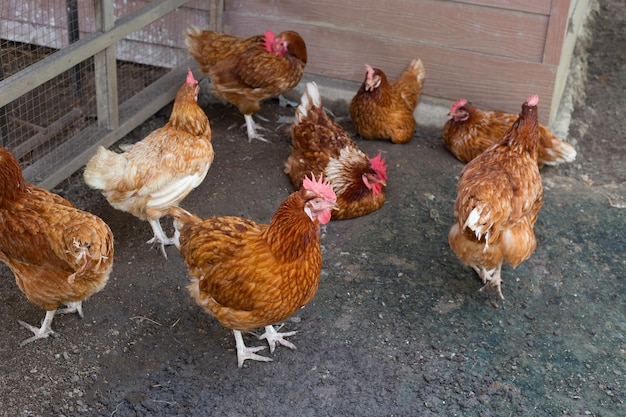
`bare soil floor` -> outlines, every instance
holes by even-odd
[[[188,294],[186,268],[175,247],[168,248],[168,259],[145,243],[152,235],[148,224],[111,208],[103,197],[85,185],[79,172],[54,190],[79,207],[101,216],[115,233],[116,263],[107,287],[84,303],[85,317],[57,316],[52,326],[59,335],[20,348],[19,343],[30,336],[17,320],[37,324],[45,313],[25,300],[8,268],[0,266],[0,333],[0,414],[7,416],[459,416],[626,416],[626,284],[625,137],[626,125],[626,14],[623,1],[604,2],[594,23],[585,101],[573,111],[569,139],[578,149],[578,160],[567,166],[542,170],[545,198],[536,227],[538,246],[533,256],[516,269],[503,268],[504,302],[482,295],[477,275],[458,261],[446,243],[461,164],[444,150],[440,130],[420,127],[408,145],[356,139],[370,156],[381,150],[389,165],[387,203],[378,211],[364,218],[329,223],[322,236],[324,260],[321,284],[315,299],[283,324],[286,331],[299,330],[291,339],[298,349],[277,348],[270,363],[248,362],[238,369],[232,333],[198,307]],[[281,168],[288,154],[289,126],[277,124],[278,116],[293,116],[293,110],[269,101],[261,111],[271,144],[247,141],[240,116],[234,108],[215,103],[204,107],[211,121],[216,158],[204,183],[181,204],[199,215],[240,215],[265,223],[292,188]],[[165,123],[171,108],[166,108],[120,142],[132,143]],[[253,346],[265,343],[248,334],[246,343]],[[348,117],[341,121],[352,132]]]

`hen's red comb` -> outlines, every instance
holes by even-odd
[[[267,52],[273,52],[273,46],[275,39],[275,35],[273,31],[271,30],[267,30],[264,34],[264,47]]]
[[[370,65],[366,64],[365,63],[365,68],[367,73],[366,78],[370,80],[372,79],[374,74],[374,70]]]
[[[311,179],[305,176],[303,180],[303,187],[307,190],[312,191],[322,196],[326,199],[335,203],[336,199],[336,195],[333,190],[328,181],[322,181],[322,174],[320,174],[319,180],[316,180],[314,175],[315,174],[311,173]]]
[[[538,103],[539,99],[538,95],[531,95],[526,102],[527,105],[530,106],[536,106]]]
[[[386,170],[387,168],[384,158],[381,157],[381,153],[379,152],[374,158],[370,159],[370,163],[372,168],[378,174],[379,178],[383,180],[387,180]]]
[[[189,84],[195,84],[196,82],[196,81],[191,70],[189,68],[188,71],[186,79],[186,83]]]
[[[467,103],[467,99],[461,98],[460,98],[453,103],[450,109],[450,113],[454,113],[457,109],[466,105]]]

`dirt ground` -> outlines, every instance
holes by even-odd
[[[101,216],[115,233],[116,263],[107,287],[84,303],[85,317],[58,315],[52,325],[58,335],[20,348],[19,343],[30,335],[17,320],[37,324],[45,313],[25,300],[7,267],[0,267],[0,307],[2,339],[0,346],[0,414],[7,416],[477,416],[626,416],[626,322],[625,293],[626,167],[624,163],[626,122],[626,11],[622,1],[606,1],[594,21],[584,101],[573,111],[569,140],[579,152],[574,164],[542,170],[545,198],[536,227],[538,246],[533,256],[516,269],[503,268],[504,302],[482,296],[477,275],[458,261],[447,244],[457,180],[462,165],[443,149],[440,130],[420,127],[409,145],[357,140],[370,156],[381,150],[388,163],[388,196],[383,208],[367,217],[329,223],[322,236],[324,261],[320,288],[314,300],[284,323],[286,331],[299,330],[291,339],[298,349],[277,348],[270,363],[248,362],[238,369],[232,333],[198,307],[186,291],[186,266],[174,247],[168,248],[168,260],[144,242],[152,236],[149,225],[110,207],[100,194],[86,187],[79,172],[54,190],[79,207]],[[212,124],[216,158],[204,183],[181,204],[199,215],[240,215],[265,223],[292,189],[281,167],[288,154],[288,126],[275,124],[279,116],[292,116],[294,110],[269,102],[261,110],[272,143],[248,142],[236,110],[216,103],[205,107]],[[165,122],[171,108],[166,108],[120,142],[135,142]],[[264,344],[252,335],[245,336],[249,347]],[[341,122],[352,131],[348,118]]]

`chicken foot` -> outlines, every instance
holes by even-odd
[[[51,324],[55,314],[56,310],[51,310],[46,312],[46,315],[40,328],[38,328],[20,320],[18,322],[19,324],[33,332],[34,336],[27,339],[21,342],[20,345],[22,347],[29,343],[39,339],[46,338],[50,335],[55,333],[51,328]]]
[[[250,143],[254,139],[256,139],[265,142],[272,143],[257,132],[257,129],[264,130],[264,128],[256,124],[253,119],[251,114],[244,114],[244,119],[245,119],[248,138]]]
[[[40,328],[38,328],[20,320],[19,324],[33,332],[34,336],[21,342],[20,346],[24,346],[29,343],[38,339],[46,338],[50,335],[55,333],[51,328],[51,324],[56,313],[57,314],[61,314],[78,313],[82,319],[84,316],[82,308],[82,300],[77,302],[71,302],[65,303],[67,308],[52,310],[46,312],[46,315]]]
[[[145,243],[152,244],[156,243],[161,245],[161,250],[165,258],[167,258],[167,255],[165,251],[165,246],[175,244],[175,238],[168,238],[161,226],[159,219],[148,219],[150,225],[151,225],[154,235],[154,237]]]
[[[244,343],[241,331],[233,330],[236,342],[236,346],[238,362],[238,367],[241,368],[245,360],[265,361],[266,362],[271,361],[273,359],[259,355],[258,356],[255,352],[265,349],[264,346],[249,348]]]
[[[485,285],[478,291],[482,292],[488,290],[495,290],[500,298],[500,299],[504,300],[504,298],[501,289],[501,270],[502,264],[499,264],[495,269],[489,270],[481,266],[472,266],[482,280]]]
[[[84,316],[82,309],[82,301],[77,301],[79,302],[71,302],[65,303],[67,307],[68,308],[61,309],[57,309],[56,313],[59,314],[63,314],[78,313],[81,318],[85,317]]]
[[[280,333],[271,325],[265,327],[266,332],[259,337],[259,339],[266,339],[270,348],[270,352],[273,353],[277,345],[282,345],[287,347],[291,349],[296,349],[295,345],[288,341],[283,338],[287,337],[292,336],[298,333],[295,331],[283,333]]]

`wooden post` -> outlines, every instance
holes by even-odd
[[[7,138],[8,134],[8,122],[6,114],[6,109],[3,105],[0,109],[0,145],[4,147],[8,147],[8,142]],[[0,50],[0,81],[4,79],[4,73],[2,63],[2,56]]]
[[[94,62],[96,91],[97,113],[98,126],[110,130],[116,129],[119,125],[119,107],[117,89],[116,46],[117,45],[113,44],[94,55]],[[115,27],[115,21],[112,1],[104,0],[94,0],[95,21],[97,30],[103,32],[107,32],[111,30]]]
[[[67,18],[68,40],[70,44],[74,43],[80,39],[78,5],[76,0],[67,0],[66,3]],[[77,64],[70,69],[71,84],[73,97],[75,106],[80,106],[82,102],[82,77],[80,68],[81,64]]]
[[[221,32],[223,31],[223,18],[224,0],[211,0],[210,9],[210,22],[209,29],[214,31]]]

